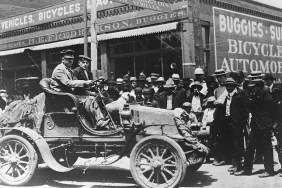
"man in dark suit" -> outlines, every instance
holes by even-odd
[[[79,66],[73,70],[73,73],[75,77],[79,80],[93,80],[93,76],[91,72],[89,71],[88,70],[89,65],[91,61],[92,60],[88,57],[83,55],[79,55],[78,64]]]
[[[242,166],[241,161],[243,156],[244,148],[244,137],[243,130],[246,125],[249,113],[248,114],[247,101],[247,96],[243,92],[243,91],[236,87],[240,86],[235,82],[233,78],[228,78],[224,84],[228,93],[223,106],[225,114],[226,122],[224,126],[226,127],[222,129],[227,131],[223,134],[226,139],[225,146],[228,149],[225,151],[231,151],[231,155],[234,161],[233,167],[229,168],[229,170],[232,174],[236,171],[242,171]]]
[[[253,165],[254,153],[256,144],[261,147],[263,152],[264,160],[265,173],[261,174],[259,177],[264,178],[262,177],[267,177],[275,175],[274,168],[273,150],[271,141],[272,133],[273,128],[277,125],[278,117],[277,113],[278,111],[277,106],[274,101],[270,93],[264,90],[264,84],[263,79],[259,78],[251,81],[249,85],[251,89],[250,100],[250,111],[252,115],[251,122],[251,130],[245,156],[244,166],[244,170],[239,172],[235,172],[235,175],[251,175]]]

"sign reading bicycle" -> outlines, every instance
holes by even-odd
[[[139,7],[141,7],[147,9],[155,10],[163,12],[170,12],[171,10],[171,8],[169,4],[165,2],[157,0],[111,0],[120,3],[132,5]]]
[[[279,22],[271,20],[227,10],[214,7],[214,28],[215,60],[215,65],[216,69],[223,68],[229,71],[236,72],[237,70],[241,70],[245,72],[257,71],[261,71],[265,73],[271,73],[277,77],[282,78],[282,22]]]

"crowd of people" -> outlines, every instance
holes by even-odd
[[[147,78],[144,73],[140,73],[139,78],[131,77],[127,74],[121,78],[105,80],[101,76],[102,83],[101,90],[106,102],[110,102],[116,100],[125,92],[129,92],[131,98],[128,103],[135,103],[146,106],[173,110],[177,108],[184,108],[190,118],[189,123],[200,122],[202,126],[209,126],[211,131],[211,135],[209,139],[209,146],[211,150],[211,157],[214,158],[213,163],[216,166],[228,164],[233,164],[228,170],[232,175],[251,175],[253,164],[257,160],[261,159],[265,167],[265,172],[260,177],[274,176],[273,146],[272,143],[273,138],[273,133],[280,129],[280,134],[277,141],[282,138],[281,133],[281,99],[282,89],[281,84],[275,82],[276,79],[270,74],[263,74],[259,71],[254,71],[247,77],[242,71],[227,73],[222,69],[216,70],[214,74],[210,76],[206,76],[202,68],[196,68],[194,74],[194,79],[187,78],[181,79],[178,74],[174,74],[166,80],[156,73],[151,73]]]
[[[105,113],[100,107],[102,102],[103,106],[123,98],[125,102],[151,107],[173,110],[183,109],[188,126],[195,122],[199,122],[201,126],[210,128],[211,132],[208,142],[210,150],[210,157],[214,159],[212,163],[216,166],[228,164],[233,164],[228,170],[232,175],[251,175],[254,161],[254,156],[262,158],[264,163],[265,171],[260,177],[269,177],[275,174],[274,170],[273,151],[272,141],[274,132],[277,138],[277,143],[281,143],[282,135],[281,127],[282,121],[281,113],[282,87],[280,83],[275,83],[275,78],[270,74],[263,75],[261,71],[253,71],[250,75],[246,76],[242,71],[227,73],[222,69],[216,70],[213,75],[206,76],[202,68],[196,68],[194,72],[194,78],[187,78],[181,79],[178,73],[172,74],[170,78],[165,79],[157,73],[152,73],[146,76],[142,71],[137,78],[126,73],[122,78],[110,79],[106,80],[101,76],[96,81],[98,89],[93,93],[84,89],[86,87],[90,87],[93,83],[92,73],[88,71],[88,67],[91,60],[88,56],[79,55],[78,68],[72,69],[74,58],[74,51],[70,50],[61,51],[62,55],[62,63],[55,68],[52,74],[50,87],[54,90],[60,92],[69,92],[81,95],[89,94],[89,98],[81,97],[80,99],[88,113],[94,113],[92,119],[96,126],[103,127],[109,124],[108,113]],[[198,143],[196,147],[208,154],[208,149]],[[281,147],[277,149],[281,157]],[[97,90],[99,97],[102,100],[97,100]]]

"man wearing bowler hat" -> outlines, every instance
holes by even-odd
[[[265,89],[271,93],[273,93],[274,79],[275,81],[275,79],[272,74],[266,74],[264,78],[265,84]]]
[[[84,55],[79,55],[78,60],[78,67],[73,70],[74,76],[79,80],[93,80],[93,76],[91,72],[89,70],[88,72],[89,65],[91,61],[92,60],[88,57]]]

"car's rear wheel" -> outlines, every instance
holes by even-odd
[[[38,160],[38,156],[36,151],[29,141],[22,137],[15,135],[9,135],[1,138],[0,141],[0,179],[4,184],[16,186],[23,185],[29,182],[33,175],[37,166]]]
[[[145,138],[136,144],[132,151],[130,158],[131,172],[134,179],[139,186],[146,188],[160,187],[165,188],[175,187],[180,184],[185,176],[186,172],[186,167],[187,163],[185,155],[181,147],[173,140],[167,137],[163,136],[150,136]]]

